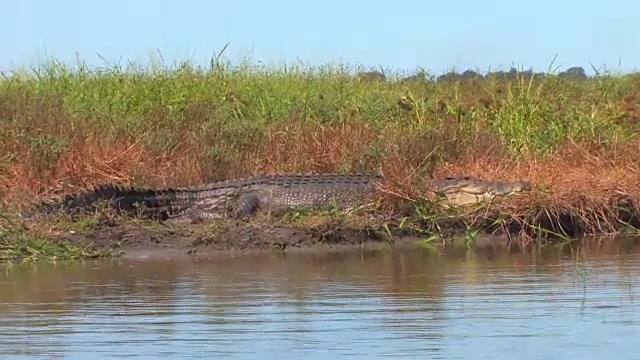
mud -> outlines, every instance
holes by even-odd
[[[407,235],[399,239],[393,239],[381,229],[363,226],[349,226],[335,222],[324,223],[316,226],[300,226],[265,222],[200,224],[180,225],[162,223],[125,221],[82,231],[63,231],[53,236],[53,240],[85,245],[90,244],[97,248],[111,248],[121,252],[122,256],[129,258],[149,258],[204,257],[262,252],[343,251],[351,249],[373,249],[381,247],[400,246],[413,243],[415,238]]]
[[[124,221],[96,227],[90,230],[76,231],[62,231],[50,237],[55,241],[68,241],[77,245],[91,245],[99,249],[111,248],[123,257],[136,259],[163,258],[169,259],[184,258],[200,259],[224,256],[231,256],[270,252],[276,253],[354,251],[375,251],[396,248],[420,247],[420,236],[409,231],[389,230],[380,225],[367,225],[342,223],[338,221],[324,221],[316,225],[303,224],[299,225],[258,221],[234,223],[230,222],[216,222],[208,224],[175,225],[166,223],[131,221]],[[508,238],[501,236],[481,236],[475,241],[475,245],[482,248],[508,245]],[[434,240],[432,246],[443,242]]]

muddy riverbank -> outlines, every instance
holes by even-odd
[[[63,231],[51,236],[52,241],[67,241],[75,245],[89,245],[99,248],[110,248],[120,253],[120,256],[138,258],[159,257],[170,258],[187,256],[196,258],[268,252],[290,252],[343,251],[353,249],[373,249],[384,247],[413,245],[420,238],[407,232],[398,238],[392,237],[379,228],[352,225],[335,222],[328,222],[313,226],[307,226],[259,221],[232,223],[227,221],[204,224],[182,225],[133,221],[122,221],[108,226],[101,226],[87,231]]]
[[[65,243],[74,246],[89,246],[99,250],[111,249],[114,255],[130,258],[179,258],[186,257],[199,259],[222,256],[231,256],[270,252],[279,253],[306,253],[363,250],[381,250],[394,248],[435,247],[456,242],[464,246],[470,245],[483,248],[510,245],[510,237],[503,235],[480,234],[474,238],[472,244],[464,244],[464,233],[452,229],[448,237],[429,236],[411,228],[401,229],[397,225],[391,226],[387,224],[345,221],[322,218],[297,224],[292,222],[256,220],[238,222],[225,220],[196,224],[175,224],[168,222],[162,222],[131,220],[119,220],[85,229],[63,228],[49,231],[47,238],[56,243]]]
[[[377,211],[340,215],[320,213],[299,214],[295,212],[280,217],[263,214],[244,220],[220,219],[188,224],[165,221],[144,220],[105,213],[90,215],[81,218],[51,219],[23,225],[20,236],[7,237],[3,251],[8,254],[2,258],[19,258],[35,254],[38,258],[52,258],[42,255],[43,251],[33,250],[35,238],[35,248],[45,247],[44,243],[64,244],[68,252],[82,251],[74,259],[99,256],[107,254],[135,258],[175,258],[179,257],[202,258],[271,252],[283,253],[389,249],[401,247],[427,247],[436,248],[451,244],[478,248],[507,247],[519,249],[535,244],[561,243],[593,236],[610,235],[638,231],[640,220],[635,202],[621,201],[602,203],[587,201],[534,207],[529,198],[521,196],[502,200],[498,203],[477,206],[470,209],[436,209],[424,204],[415,208],[404,216],[400,213],[385,215]],[[69,258],[63,253],[57,252],[54,258]]]

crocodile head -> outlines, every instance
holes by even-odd
[[[488,199],[492,199],[497,196],[507,196],[516,193],[532,190],[532,184],[527,181],[512,181],[486,180],[471,176],[449,176],[434,181],[435,191],[438,195],[446,197],[448,203],[454,205],[465,205],[478,203]]]

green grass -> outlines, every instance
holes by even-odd
[[[18,225],[17,221],[4,213],[0,210],[0,261],[18,261],[24,263],[31,263],[41,261],[63,261],[78,260],[92,258],[102,258],[111,256],[116,254],[109,249],[100,249],[92,247],[90,244],[80,244],[67,241],[55,241],[48,237],[30,232]]]
[[[190,160],[208,175],[221,178],[233,169],[246,173],[265,165],[264,157],[275,157],[273,166],[279,168],[298,167],[300,171],[314,165],[291,154],[285,156],[273,153],[276,134],[295,142],[296,135],[349,126],[366,129],[371,139],[345,138],[341,142],[356,142],[353,152],[339,156],[329,165],[342,169],[368,169],[390,157],[405,155],[407,151],[419,150],[431,155],[430,162],[455,159],[462,148],[475,146],[479,137],[497,140],[509,156],[533,155],[543,157],[564,145],[568,140],[591,143],[603,148],[623,144],[636,136],[638,126],[623,105],[625,97],[634,94],[640,80],[637,74],[581,80],[562,79],[552,75],[541,80],[523,77],[511,81],[473,79],[455,83],[412,80],[368,81],[354,75],[344,66],[292,66],[274,70],[245,63],[235,67],[221,62],[203,69],[187,62],[172,66],[155,65],[144,68],[133,65],[126,68],[90,69],[81,63],[71,67],[52,61],[30,72],[18,72],[0,83],[0,98],[4,119],[1,126],[0,148],[4,165],[10,165],[20,157],[16,151],[29,148],[33,171],[43,175],[53,171],[53,164],[79,144],[79,138],[90,136],[104,145],[134,140],[152,157],[168,156],[194,149],[201,150],[196,154],[189,154]],[[305,159],[313,151],[293,143],[291,151],[300,150]],[[409,112],[398,103],[403,97],[415,108]],[[238,158],[254,160],[238,169]],[[421,141],[429,143],[393,150],[392,145],[402,148]]]

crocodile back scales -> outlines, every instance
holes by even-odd
[[[106,201],[107,205],[118,212],[137,212],[148,217],[165,219],[187,211],[191,213],[204,212],[198,215],[207,217],[225,215],[231,211],[238,212],[238,207],[243,207],[242,199],[252,198],[256,202],[254,208],[268,208],[273,210],[298,206],[308,206],[312,207],[329,206],[336,200],[341,206],[350,206],[374,192],[376,185],[382,180],[382,176],[373,176],[361,174],[340,174],[329,173],[308,175],[264,175],[233,180],[228,180],[186,188],[169,188],[157,189],[126,187],[109,184],[97,186],[89,191],[66,195],[60,199],[44,201],[36,206],[27,216],[38,213],[47,214],[61,213],[77,214],[95,211],[102,201]],[[245,212],[251,213],[256,210],[252,208]]]

